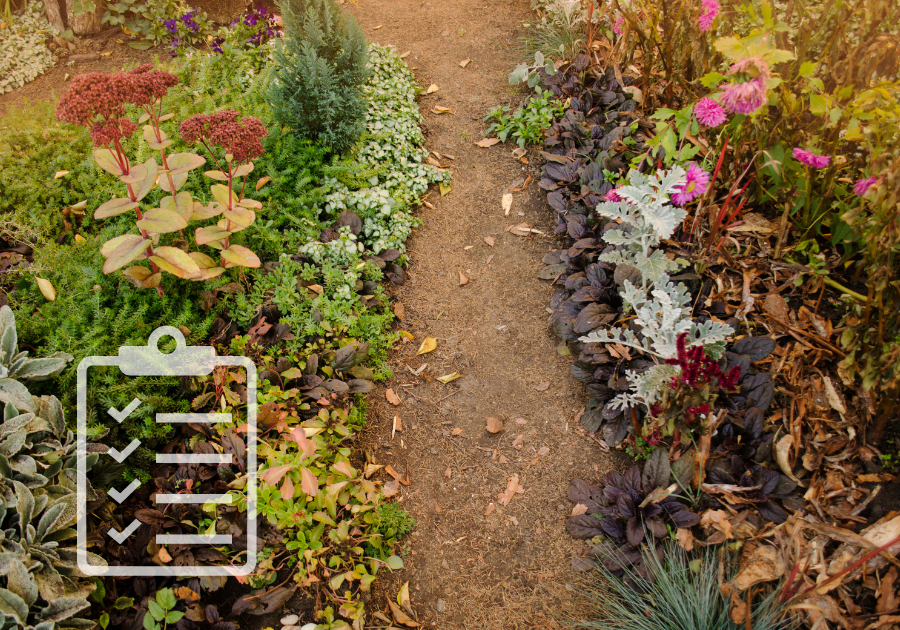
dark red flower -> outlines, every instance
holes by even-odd
[[[264,152],[261,140],[269,134],[259,119],[252,117],[245,117],[239,120],[240,113],[231,109],[214,114],[208,115],[199,114],[186,119],[179,128],[182,137],[185,142],[193,143],[202,140],[212,145],[218,146],[233,156],[234,161],[240,163],[259,156]]]

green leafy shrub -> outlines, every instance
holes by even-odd
[[[543,141],[543,132],[553,123],[554,119],[562,116],[566,108],[564,103],[554,98],[553,94],[549,90],[543,91],[536,86],[537,95],[532,97],[510,115],[510,108],[505,106],[496,107],[484,120],[494,120],[485,135],[495,133],[503,143],[510,137],[515,138],[519,147],[524,148],[526,144],[535,144]]]
[[[52,55],[45,43],[48,34],[57,34],[45,16],[43,5],[39,2],[34,0],[28,2],[23,11],[15,16],[14,26],[0,29],[0,94],[11,91],[38,77],[52,65]]]
[[[341,154],[350,148],[363,129],[366,105],[361,89],[368,77],[366,41],[355,20],[332,0],[285,0],[279,3],[285,26],[286,41],[277,48],[275,78],[271,86],[270,97],[275,119],[301,137],[315,140]]]

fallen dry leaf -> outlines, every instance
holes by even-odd
[[[435,379],[441,382],[441,383],[446,384],[462,377],[461,373],[455,372],[439,377]]]
[[[498,503],[504,506],[508,506],[513,497],[517,493],[519,478],[518,474],[514,474],[509,479],[507,487],[505,491],[498,495]]]
[[[452,187],[450,185],[444,184],[443,182],[439,184],[439,188],[440,196],[442,197],[448,194],[452,191]]]
[[[539,449],[538,448],[537,454],[538,456],[542,456],[546,455],[550,453],[550,448],[545,446],[544,446]]]
[[[396,604],[392,601],[388,599],[388,604],[395,621],[408,627],[419,627],[420,624],[415,621],[411,618]]]
[[[495,508],[496,507],[494,503],[490,503],[487,508],[484,514],[486,516],[488,516],[494,512]]]
[[[50,281],[39,277],[37,277],[36,280],[39,289],[43,296],[49,301],[55,301],[57,294],[55,289]]]
[[[705,527],[713,527],[722,533],[726,539],[732,539],[732,526],[729,520],[729,513],[724,510],[708,510],[702,516],[700,524]]]
[[[172,557],[164,546],[159,548],[158,555],[159,560],[164,563],[168,563],[172,561]]]
[[[484,264],[490,264],[495,255],[493,254],[492,254],[486,259],[486,263]]]
[[[522,448],[524,441],[524,434],[518,434],[515,438],[512,443],[512,447],[518,450]]]
[[[393,307],[393,311],[395,315],[398,319],[402,321],[404,317],[405,311],[405,306],[400,302],[396,302]]]
[[[439,504],[435,501],[434,504],[434,511],[439,514],[442,513],[442,509]]]
[[[65,170],[55,171],[54,180],[55,180],[65,176],[65,175],[69,174],[69,171]]]
[[[772,581],[781,577],[785,571],[785,565],[782,556],[772,545],[760,545],[751,553],[744,566],[732,582],[736,588],[740,591],[759,583]]]
[[[272,178],[269,176],[260,177],[255,186],[255,190],[258,191],[269,182]]]
[[[395,496],[399,491],[400,485],[396,480],[392,480],[384,484],[382,491],[384,496],[388,498]]]
[[[588,506],[584,504],[578,503],[572,508],[571,516],[577,516],[582,515],[587,513]]]
[[[400,474],[395,471],[391,465],[384,466],[384,471],[390,475],[395,480],[400,483],[404,485],[410,485],[408,481],[403,478]]]
[[[635,86],[627,86],[622,88],[622,92],[628,93],[632,95],[632,99],[639,105],[643,103],[643,94],[641,90]]]
[[[471,63],[471,59],[467,58],[460,62],[459,63],[460,67],[464,68]]]
[[[376,26],[371,30],[378,30],[382,28],[383,28],[383,24],[380,24]]]
[[[891,481],[894,479],[894,475],[887,473],[880,473],[876,474],[862,474],[857,476],[857,482],[864,483],[882,483]]]
[[[441,164],[438,160],[433,157],[429,156],[427,159],[427,163],[431,165],[439,168],[442,166]]]
[[[412,51],[408,50],[398,56],[400,59],[404,59],[409,56],[410,56],[411,52]]]
[[[469,283],[469,278],[466,276],[460,271],[459,272],[459,286],[463,286]]]
[[[486,430],[490,433],[495,434],[503,430],[504,424],[502,420],[498,418],[492,417],[488,417],[486,421]]]
[[[451,109],[447,107],[438,105],[435,105],[432,110],[435,113],[439,114],[452,113]]]
[[[392,428],[392,432],[403,431],[402,422],[399,416],[395,415],[393,421]]]
[[[456,427],[450,433],[454,436],[458,436],[462,434],[463,430],[462,428]]]
[[[509,463],[509,460],[503,455],[499,455],[498,459],[498,463],[501,464],[505,464]]]
[[[452,471],[450,467],[447,467],[444,474],[445,478],[450,479],[452,475]]]
[[[487,244],[492,247],[495,245],[495,241],[494,237],[490,236],[486,236],[483,240]]]
[[[535,390],[541,392],[545,391],[549,388],[550,384],[551,383],[544,381],[546,382],[542,382],[536,386],[535,385]]]
[[[397,394],[393,390],[393,389],[388,388],[385,393],[386,398],[389,403],[395,406],[401,405],[401,400]]]
[[[519,159],[523,158],[526,154],[526,150],[522,148],[517,148],[511,151],[511,153],[514,158]]]
[[[398,331],[405,341],[411,341],[415,339],[414,335],[413,335],[407,331],[401,330]]]
[[[679,546],[688,551],[692,551],[694,544],[694,538],[692,532],[687,528],[678,528],[676,532],[676,540]]]
[[[438,92],[439,90],[438,86],[436,84],[432,84],[425,90],[425,94],[430,94]]]
[[[488,148],[497,144],[501,141],[497,138],[482,138],[484,139],[474,142],[475,145],[484,148]]]
[[[508,216],[510,212],[513,200],[513,195],[510,193],[503,193],[501,200],[501,205],[505,216]]]
[[[416,356],[424,354],[431,352],[436,349],[437,342],[435,338],[427,337],[422,343],[416,354]]]

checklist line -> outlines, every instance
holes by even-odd
[[[184,535],[160,534],[156,536],[156,544],[160,545],[169,544],[179,544],[183,545],[196,544],[231,544],[232,540],[232,535]]]
[[[232,462],[233,456],[229,454],[156,454],[156,463],[161,464],[228,464]]]
[[[156,423],[201,423],[205,424],[228,423],[232,422],[232,413],[158,413],[156,416]]]
[[[194,504],[217,503],[231,503],[231,496],[229,493],[213,494],[160,494],[156,494],[155,500],[157,504]]]

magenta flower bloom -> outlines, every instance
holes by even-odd
[[[613,27],[613,31],[617,36],[622,36],[623,32],[621,27],[624,22],[624,17],[620,16],[616,21]]]
[[[708,190],[710,178],[709,174],[696,165],[691,163],[686,172],[686,183],[681,187],[680,191],[672,195],[672,201],[679,206],[683,206],[702,195]]]
[[[624,200],[617,192],[615,188],[606,193],[605,197],[604,197],[606,201],[616,203],[624,201]]]
[[[697,102],[694,108],[694,112],[700,124],[711,128],[719,126],[726,121],[727,117],[725,110],[712,98],[706,97]]]
[[[757,57],[742,60],[730,67],[728,75],[741,75],[743,82],[726,84],[722,91],[721,101],[725,108],[733,113],[742,114],[752,114],[767,104],[767,97],[770,74],[768,63],[764,59]]]
[[[814,168],[820,169],[827,167],[830,163],[830,156],[822,156],[814,154],[812,152],[796,147],[795,147],[792,152],[793,157],[802,163]]]
[[[700,29],[705,32],[710,30],[716,17],[719,13],[720,7],[718,0],[703,0],[701,14],[699,20]]]
[[[878,182],[878,178],[873,176],[874,177],[864,178],[857,181],[854,186],[854,191],[856,195],[863,196],[867,192],[869,188]]]

